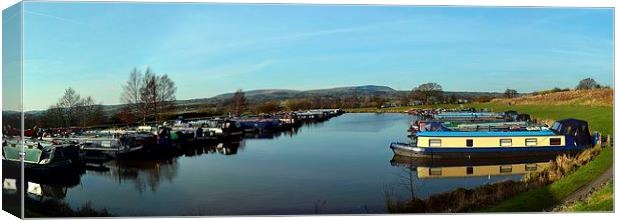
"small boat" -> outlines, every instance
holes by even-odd
[[[591,146],[599,140],[598,132],[592,137],[589,132],[587,122],[575,119],[567,119],[558,121],[548,130],[530,131],[482,131],[478,132],[464,131],[422,131],[417,133],[414,139],[411,143],[393,143],[389,146],[395,154],[399,155],[415,157],[459,157],[463,158],[476,157],[488,157],[523,156],[542,155],[546,154],[553,155],[576,153]]]

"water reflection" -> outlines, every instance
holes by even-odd
[[[245,140],[238,140],[236,141],[231,141],[215,143],[204,143],[199,145],[191,146],[184,147],[182,151],[182,155],[187,157],[191,157],[200,156],[206,154],[216,154],[229,155],[233,155],[237,154],[240,150],[244,148],[245,144]]]
[[[115,181],[119,184],[122,184],[126,182],[131,182],[137,191],[141,193],[148,189],[153,192],[155,192],[163,181],[172,182],[177,175],[178,169],[178,165],[176,156],[171,158],[163,159],[124,160],[118,160],[105,163],[98,166],[94,165],[88,167],[88,174],[106,177]]]
[[[493,158],[477,159],[473,160],[455,159],[419,158],[406,157],[395,155],[390,162],[394,166],[405,167],[417,173],[417,178],[421,179],[440,178],[463,177],[469,177],[513,175],[522,175],[542,169],[549,165],[553,157],[548,157],[508,158],[497,159]]]
[[[283,136],[292,137],[296,135],[300,132],[301,128],[296,126],[294,127],[288,128],[283,130],[273,131],[269,131],[253,133],[244,133],[243,138],[246,139],[274,139]],[[307,126],[311,126],[315,123],[310,123],[308,122],[303,125]],[[314,122],[317,123],[319,122]]]

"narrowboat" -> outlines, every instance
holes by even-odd
[[[254,132],[271,131],[281,126],[282,122],[280,120],[276,119],[256,117],[243,117],[245,118],[240,118],[236,119],[236,122],[243,131],[248,132]]]
[[[427,131],[509,131],[542,130],[547,129],[548,126],[528,121],[514,121],[492,122],[477,122],[473,123],[457,122],[447,121],[449,122],[437,121],[418,121],[411,124],[409,130],[410,132]]]
[[[104,162],[121,157],[129,157],[130,155],[139,154],[147,151],[149,147],[152,147],[156,145],[154,135],[147,133],[127,133],[125,134],[116,134],[111,137],[94,137],[72,138],[68,139],[68,141],[79,144],[81,151],[84,152],[84,158],[86,162],[93,163],[99,163]]]
[[[187,122],[191,127],[198,129],[202,129],[202,131],[198,131],[197,137],[207,137],[226,138],[242,135],[242,131],[239,124],[234,121],[228,119],[222,118],[210,118],[208,119],[200,119]]]
[[[300,120],[308,122],[316,122],[323,121],[327,118],[321,113],[303,112],[298,112],[296,113],[295,114],[296,118],[297,118]]]
[[[213,136],[220,137],[220,138],[227,137],[236,137],[241,135],[242,131],[239,124],[234,121],[233,121],[226,119],[213,119],[208,121],[205,125],[206,130]]]
[[[505,120],[505,118],[504,114],[491,112],[445,112],[443,113],[435,114],[432,118],[439,120],[467,120],[484,121],[488,121]]]
[[[3,166],[15,170],[19,170],[22,166],[23,161],[24,173],[28,176],[47,177],[72,171],[80,168],[83,163],[83,159],[78,146],[69,144],[57,144],[49,142],[40,141],[26,140],[24,143],[23,151],[21,145],[16,141],[7,141],[3,142],[2,152]],[[20,154],[23,152],[23,160]]]
[[[549,154],[553,155],[575,153],[591,146],[598,141],[598,134],[595,133],[594,138],[590,135],[587,122],[575,119],[558,120],[549,130],[529,131],[424,131],[418,132],[411,143],[392,143],[390,147],[396,155],[416,157],[491,157],[514,156],[525,156]]]

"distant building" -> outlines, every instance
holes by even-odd
[[[396,103],[388,103],[381,105],[381,108],[386,108],[397,107],[401,107],[401,105]]]
[[[410,101],[409,104],[409,106],[423,105],[423,102],[418,100],[413,100],[415,101]]]

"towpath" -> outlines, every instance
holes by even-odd
[[[578,200],[586,199],[584,197],[588,196],[592,190],[595,190],[608,181],[613,178],[613,166],[609,168],[606,171],[596,179],[588,184],[587,184],[583,186],[573,193],[567,197],[565,198],[555,206],[552,210],[556,210],[563,206],[564,206]]]

